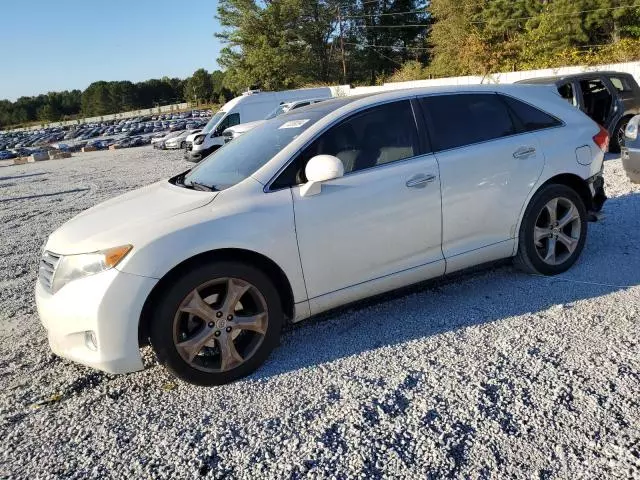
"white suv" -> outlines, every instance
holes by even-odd
[[[54,353],[107,372],[122,373],[142,369],[139,345],[149,339],[161,363],[182,380],[211,386],[231,381],[254,371],[277,345],[282,326],[359,299],[509,256],[524,270],[550,276],[567,270],[579,257],[587,237],[587,220],[594,220],[604,201],[602,167],[609,135],[550,88],[537,86],[478,86],[406,90],[330,100],[267,121],[230,143],[188,172],[107,201],[77,216],[52,234],[45,245],[36,292],[38,310]]]

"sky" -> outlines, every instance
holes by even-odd
[[[166,76],[183,78],[190,76],[198,67],[211,71],[219,68],[216,62],[221,46],[213,34],[221,28],[215,19],[217,0],[191,0],[187,2],[164,0],[60,0],[0,0],[0,18],[4,18],[0,28],[0,99],[14,100],[21,96],[31,96],[54,91],[78,89],[83,90],[92,82],[100,80],[128,80],[135,82]]]

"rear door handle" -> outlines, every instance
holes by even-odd
[[[436,177],[435,175],[428,175],[420,174],[413,177],[406,182],[406,186],[410,188],[422,188],[431,182],[435,181]]]
[[[517,159],[525,159],[536,155],[536,149],[533,147],[521,147],[513,153],[513,157]]]

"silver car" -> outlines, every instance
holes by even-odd
[[[640,184],[640,139],[638,132],[640,125],[640,115],[637,115],[629,121],[625,130],[624,145],[621,151],[622,162],[627,175],[631,182]]]

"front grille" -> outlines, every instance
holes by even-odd
[[[192,151],[193,147],[193,143],[189,141],[187,142],[186,143],[185,150],[188,151]]]
[[[39,268],[39,280],[45,288],[46,287],[50,292],[52,290],[53,282],[54,277],[56,269],[60,260],[60,256],[50,252],[45,251],[42,257]]]

